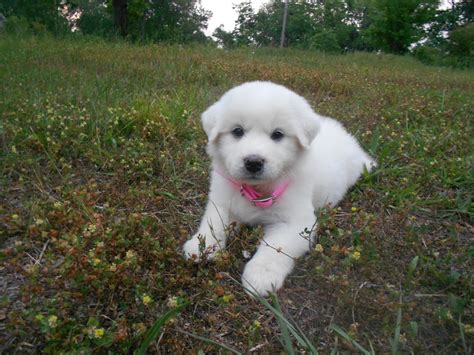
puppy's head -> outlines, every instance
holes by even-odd
[[[223,95],[221,99],[207,109],[202,115],[202,125],[208,137],[207,150],[217,168],[238,180],[255,185],[274,181],[285,175],[309,146],[319,131],[319,118],[313,111],[305,99],[283,86],[267,82],[250,82],[234,88]]]

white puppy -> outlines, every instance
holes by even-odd
[[[375,164],[372,158],[362,150],[357,141],[335,120],[316,114],[304,98],[284,87],[270,82],[256,82],[244,83],[230,90],[202,114],[202,125],[208,137],[207,151],[212,159],[213,165],[208,203],[198,231],[184,246],[185,257],[195,256],[198,260],[205,248],[207,257],[212,257],[215,252],[225,247],[227,238],[226,227],[231,223],[254,225],[259,224],[264,225],[264,237],[255,254],[245,267],[242,278],[244,286],[264,296],[274,289],[279,289],[294,266],[295,259],[309,250],[316,220],[314,210],[329,204],[336,205],[362,173],[364,166],[369,169]]]

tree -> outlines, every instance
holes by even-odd
[[[288,10],[288,0],[285,0],[285,4],[283,18],[283,22],[282,27],[280,44],[280,48],[282,48],[284,47],[285,39],[286,26],[287,22]]]
[[[94,33],[100,35],[111,35],[115,32],[132,41],[160,41],[175,42],[206,41],[207,38],[202,31],[207,27],[207,22],[211,14],[200,6],[198,0],[106,0],[100,1],[78,0],[72,0],[82,14],[77,24],[78,28],[85,33]],[[114,23],[115,31],[110,29],[110,22]]]
[[[238,15],[237,19],[235,23],[234,31],[232,32],[234,39],[235,44],[239,46],[252,44],[256,44],[256,16],[252,7],[251,1],[247,1],[239,4],[234,5],[233,9],[237,11]]]
[[[213,37],[215,37],[218,43],[221,47],[228,48],[234,47],[235,44],[234,37],[232,32],[228,32],[224,30],[223,25],[218,26],[213,33]]]
[[[313,35],[310,39],[309,48],[317,50],[324,52],[337,52],[341,50],[338,42],[337,37],[334,31],[330,29],[323,29]]]
[[[471,22],[463,26],[461,26],[452,31],[449,36],[449,49],[452,55],[470,57],[474,56],[474,23]]]
[[[13,16],[25,19],[28,23],[31,29],[35,32],[40,32],[63,33],[68,31],[68,23],[65,17],[61,15],[61,11],[66,6],[66,2],[58,0],[38,0],[34,1],[24,0],[2,0],[0,4],[0,12],[4,14],[7,18]]]
[[[450,6],[449,8],[437,11],[429,24],[426,45],[442,48],[446,47],[448,43],[449,34],[458,27],[468,24],[474,20],[474,2],[470,0],[457,1],[451,0]]]
[[[392,53],[401,54],[406,53],[411,45],[421,39],[426,33],[425,25],[433,18],[439,4],[439,0],[374,0],[370,15],[372,21],[368,30],[371,41],[375,47]]]
[[[74,6],[72,7],[71,12],[73,12],[72,17],[77,17],[75,24],[76,28],[82,33],[88,35],[95,35],[105,37],[109,37],[114,35],[117,33],[113,18],[111,17],[106,1],[75,0]]]
[[[127,31],[128,21],[128,7],[127,0],[112,0],[112,3],[114,15],[114,23],[116,28],[118,32],[122,37],[126,37],[128,33]]]

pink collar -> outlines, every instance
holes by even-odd
[[[219,172],[218,173],[230,182],[236,187],[240,189],[241,195],[251,202],[257,207],[262,208],[267,208],[273,205],[277,198],[279,198],[286,190],[290,182],[286,181],[277,186],[270,196],[264,196],[253,187],[252,186],[238,181]]]

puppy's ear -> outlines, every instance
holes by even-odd
[[[305,112],[300,118],[300,124],[297,130],[297,138],[301,146],[305,149],[309,147],[311,143],[318,133],[320,129],[320,117],[311,110],[309,112]]]
[[[201,118],[202,126],[208,137],[209,142],[214,141],[217,137],[218,133],[217,126],[217,120],[218,114],[220,110],[220,104],[221,103],[217,102],[212,105],[204,112],[202,113]]]

